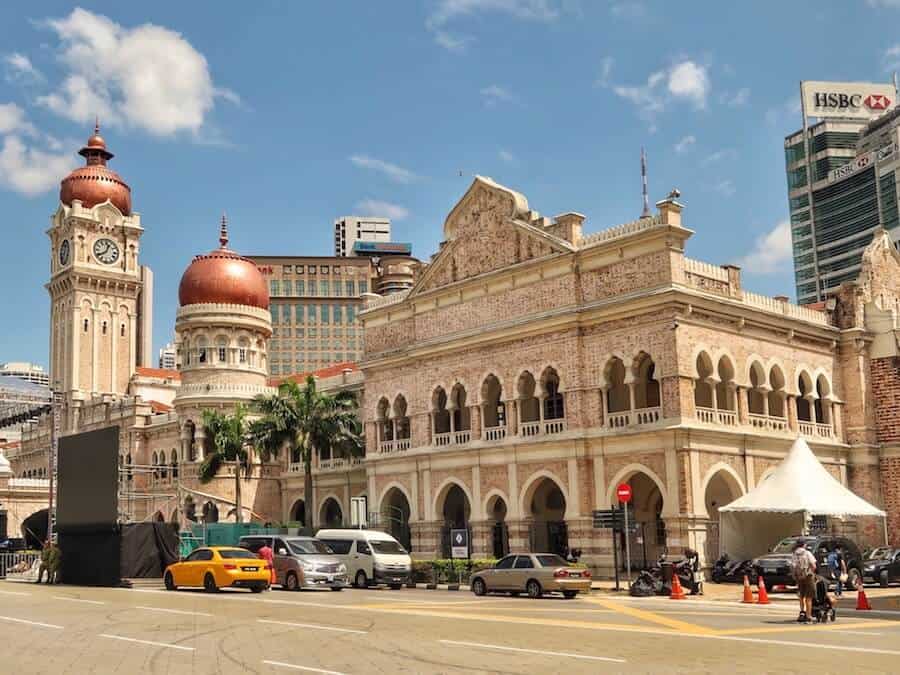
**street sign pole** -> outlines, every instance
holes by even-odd
[[[615,589],[618,593],[620,590],[620,575],[618,565],[618,538],[619,532],[614,528],[612,531],[614,561],[615,579]]]
[[[630,535],[628,521],[628,503],[627,501],[623,503],[624,513],[624,521],[626,556],[626,577],[629,589],[631,586],[631,567],[630,544]]]

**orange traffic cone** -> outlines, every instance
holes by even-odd
[[[743,595],[742,604],[754,604],[755,601],[752,590],[749,583],[749,579],[747,575],[744,575],[744,582]]]
[[[859,610],[871,610],[872,608],[868,600],[864,590],[861,583],[858,590],[858,597],[856,609]]]
[[[672,588],[670,596],[670,599],[681,600],[686,599],[686,595],[680,583],[679,576],[678,578],[677,574],[673,576]]]
[[[758,576],[758,604],[772,604],[768,596],[763,576]]]

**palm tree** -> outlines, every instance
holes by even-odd
[[[222,466],[227,462],[235,462],[235,492],[236,522],[241,523],[243,519],[240,482],[242,473],[248,477],[251,472],[251,458],[247,443],[246,408],[239,404],[232,416],[212,410],[204,410],[201,414],[207,437],[211,441],[199,470],[200,482],[207,483],[217,476]]]
[[[264,458],[276,456],[282,447],[287,449],[293,461],[302,461],[304,465],[305,528],[314,533],[314,507],[312,503],[312,461],[316,453],[339,453],[349,457],[361,455],[364,447],[357,412],[357,398],[351,391],[341,391],[333,395],[318,391],[315,377],[308,376],[303,387],[292,381],[286,381],[279,386],[277,394],[270,396],[256,396],[251,407],[262,416],[250,425],[249,437]]]

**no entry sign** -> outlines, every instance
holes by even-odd
[[[631,486],[625,483],[617,485],[616,493],[619,503],[625,503],[630,502],[632,498],[632,490]]]

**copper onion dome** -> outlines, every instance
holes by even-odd
[[[107,150],[105,141],[99,134],[99,123],[96,123],[93,134],[78,154],[86,158],[85,166],[75,169],[61,182],[60,201],[70,207],[74,199],[80,200],[85,207],[91,208],[108,200],[113,204],[125,215],[131,215],[131,189],[118,174],[108,168],[105,163],[115,155]]]
[[[246,305],[265,309],[269,307],[268,285],[254,262],[228,249],[227,220],[223,214],[221,225],[220,247],[205,255],[196,256],[183,274],[179,287],[179,306],[206,303],[216,303]]]

